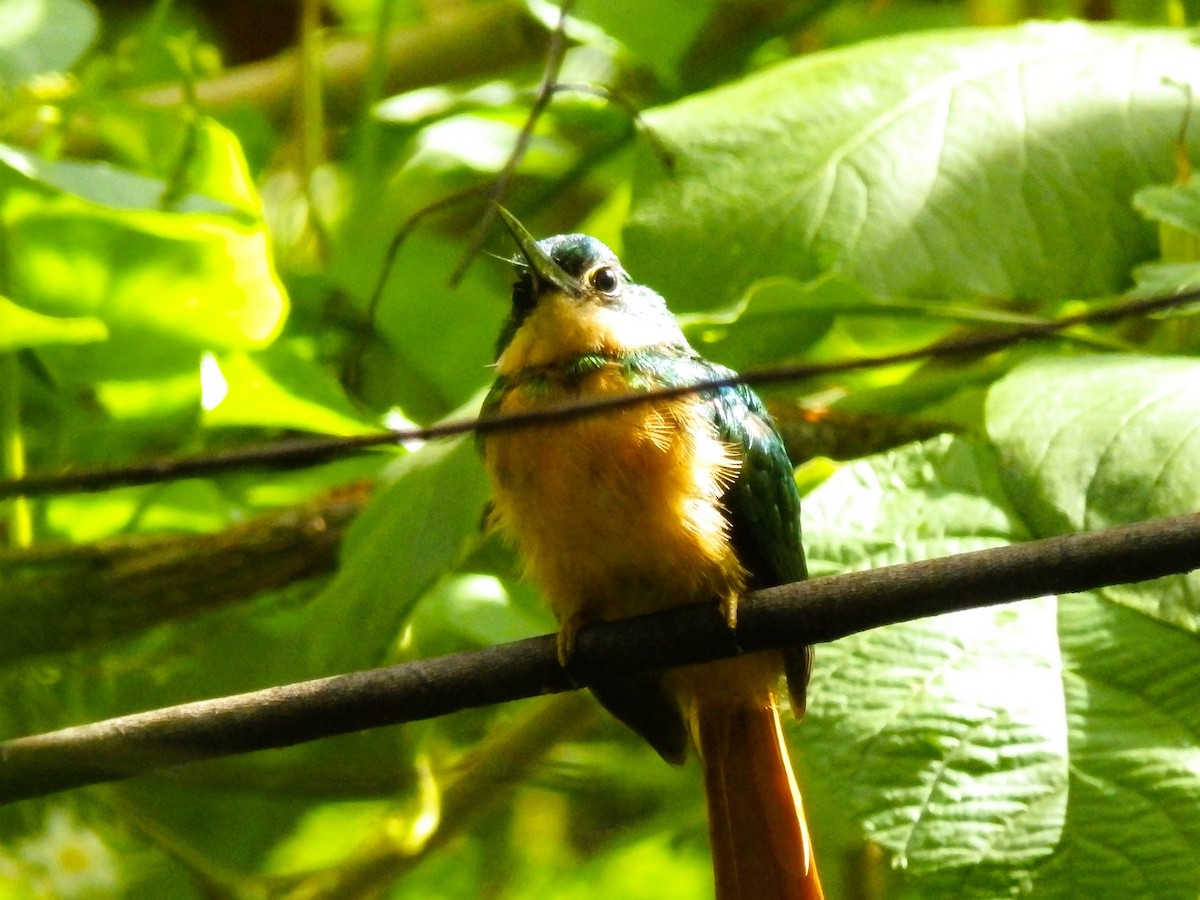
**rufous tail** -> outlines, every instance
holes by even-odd
[[[797,785],[788,758],[777,708],[773,702],[754,707],[722,705],[698,709],[693,727],[704,770],[717,900],[824,900]]]

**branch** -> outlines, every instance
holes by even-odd
[[[114,487],[155,483],[187,477],[210,476],[236,470],[259,468],[294,468],[318,464],[373,448],[410,441],[426,441],[471,433],[488,433],[577,418],[739,384],[757,386],[800,381],[826,375],[902,364],[925,359],[943,359],[984,355],[1030,340],[1052,337],[1074,326],[1110,322],[1174,309],[1200,300],[1200,287],[1165,296],[1132,299],[1082,313],[1005,330],[969,335],[894,354],[831,362],[785,365],[672,388],[567,402],[520,413],[443,422],[432,426],[349,437],[304,438],[239,448],[224,453],[160,460],[128,467],[0,480],[0,500],[17,496],[28,497],[67,492],[96,491]]]
[[[357,850],[349,859],[323,870],[265,879],[270,896],[281,896],[289,900],[319,900],[323,898],[369,897],[381,895],[391,883],[464,831],[506,799],[516,786],[524,782],[559,744],[576,736],[595,721],[596,705],[575,694],[562,694],[535,705],[516,721],[492,730],[484,740],[457,763],[442,790],[438,825],[419,847],[406,846],[389,833],[379,836]]]
[[[577,688],[608,676],[706,661],[783,645],[824,642],[880,626],[948,612],[1052,594],[1062,594],[1183,573],[1200,567],[1200,512],[1189,515],[819,579],[754,592],[742,599],[736,633],[729,631],[714,605],[704,604],[583,629],[569,673],[557,665],[554,636],[547,635],[500,646],[170,707],[0,743],[0,804],[198,760],[286,746],[353,731],[436,717],[461,710]]]
[[[514,68],[533,63],[545,56],[548,39],[547,29],[523,4],[512,0],[498,0],[443,10],[429,21],[383,36],[384,70],[381,89],[390,94],[461,80],[503,76]],[[298,52],[291,50],[272,58],[239,66],[193,85],[195,100],[206,113],[217,114],[249,106],[271,119],[281,123],[292,110],[302,69]],[[332,113],[339,118],[358,108],[377,51],[378,37],[339,37],[326,42],[320,57],[324,93]],[[81,110],[71,116],[66,141],[71,155],[84,156],[100,153],[105,144],[94,118]],[[130,91],[131,101],[153,107],[175,107],[185,102],[185,88],[175,83]],[[46,138],[47,124],[40,122],[5,135],[5,140],[37,148]]]
[[[420,25],[391,34],[385,41],[386,73],[382,89],[394,93],[430,85],[502,72],[517,64],[532,62],[545,55],[548,39],[545,27],[520,3],[502,0],[450,11]],[[196,98],[206,111],[217,112],[250,104],[265,114],[286,116],[291,110],[302,71],[299,53],[290,51],[268,60],[247,64],[195,85]],[[348,37],[329,41],[321,53],[322,80],[334,108],[353,109],[370,66],[372,38]],[[136,92],[135,99],[150,106],[176,106],[183,100],[182,88],[172,85]]]
[[[26,548],[0,549],[0,628],[3,632],[6,665],[33,654],[66,652],[79,646],[130,634],[172,619],[188,618],[300,580],[327,574],[336,567],[338,546],[346,529],[365,503],[371,486],[363,483],[300,505],[266,513],[218,533],[123,536],[91,544],[45,543]]]

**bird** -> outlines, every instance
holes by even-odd
[[[686,605],[713,602],[731,628],[736,626],[737,600],[748,591],[806,578],[799,517],[800,499],[787,451],[761,399],[749,387],[735,383],[582,416],[483,432],[477,442],[492,490],[488,522],[515,546],[523,575],[540,589],[556,618],[558,661],[568,669],[578,633],[591,622],[609,621]],[[695,746],[703,772],[717,900],[820,900],[823,895],[801,799],[782,732],[778,686],[785,673],[793,713],[803,716],[812,648],[796,646],[656,672],[607,678],[589,686],[602,705],[641,736],[668,762],[681,765]],[[517,246],[511,309],[497,341],[494,382],[482,406],[483,416],[523,414],[572,401],[640,393],[732,377],[732,370],[704,359],[692,348],[661,295],[631,279],[612,250],[588,234],[564,234],[537,240],[502,206],[498,212]]]

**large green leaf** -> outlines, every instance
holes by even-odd
[[[308,649],[316,672],[324,674],[380,664],[417,602],[461,556],[468,542],[480,533],[487,490],[482,466],[470,439],[460,439],[425,446],[397,460],[383,475],[383,484],[345,538],[339,573],[309,606],[311,640]]]
[[[918,884],[922,897],[987,898],[1015,895],[1036,881],[1036,896],[1191,897],[1199,870],[1200,830],[1190,825],[1200,817],[1200,720],[1186,688],[1200,666],[1200,643],[1192,636],[1110,603],[1084,596],[1034,600],[879,629],[819,647],[806,724],[797,731],[822,782],[820,796],[831,794]],[[1029,529],[1007,500],[994,454],[965,440],[945,438],[847,466],[808,497],[805,510],[806,537],[815,573],[939,555],[1026,538]],[[1123,588],[1147,605],[1159,598],[1163,586],[1155,582]]]
[[[55,344],[76,344],[104,340],[108,332],[103,322],[93,317],[72,317],[66,318],[42,315],[22,307],[0,295],[0,352],[4,352],[31,347]]]
[[[1112,293],[1127,284],[1130,266],[1156,256],[1153,229],[1129,208],[1137,188],[1173,177],[1172,140],[1177,136],[1187,103],[1169,80],[1200,68],[1200,51],[1183,32],[1039,23],[1006,30],[948,31],[896,38],[798,59],[733,84],[647,113],[646,123],[677,155],[670,172],[648,159],[638,167],[625,253],[632,273],[663,292],[676,310],[727,305],[757,279],[782,274],[805,280],[828,270],[840,270],[881,295],[911,296],[1077,297]]]
[[[0,0],[0,85],[11,87],[40,74],[67,71],[86,50],[94,38],[98,24],[97,16],[90,5],[80,0]]]
[[[1066,724],[1058,685],[1060,660],[1054,637],[1054,604],[1044,599],[878,629],[818,648],[808,719],[800,732],[813,764],[872,839],[890,850],[896,863],[914,874],[952,880],[945,896],[1002,896],[1029,868],[1053,852],[1066,801]],[[812,574],[947,555],[1024,539],[1025,531],[1002,496],[992,453],[963,439],[942,438],[843,468],[808,498],[803,514]]]
[[[1188,513],[1200,509],[1200,386],[1200,363],[1194,359],[1117,356],[1035,360],[1020,367],[994,386],[987,403],[988,432],[1000,455],[1005,490],[1035,536],[1094,529],[1159,516]],[[1103,595],[1192,630],[1200,628],[1200,574],[1165,580],[1153,590],[1121,585],[1104,590]]]
[[[1200,677],[1200,643],[1195,636],[1121,607],[1084,595],[1062,599],[1059,608],[1059,636],[1063,654],[1063,685],[1068,715],[1070,770],[1066,824],[1054,856],[1035,877],[1036,897],[1113,897],[1194,898],[1200,878],[1200,717],[1194,687]],[[1153,595],[1153,585],[1143,587],[1144,594]]]
[[[36,312],[57,316],[93,316],[115,331],[139,333],[149,331],[187,343],[218,347],[260,346],[270,341],[281,326],[288,305],[272,264],[269,241],[262,224],[245,211],[195,193],[187,197],[170,212],[159,208],[167,188],[163,182],[98,163],[53,162],[11,147],[0,147],[0,187],[9,263],[8,278],[11,299]],[[230,183],[224,193],[247,203],[244,166],[213,150],[213,165]]]
[[[1035,884],[1037,897],[1193,898],[1200,874],[1200,758],[1200,716],[1189,688],[1200,668],[1200,642],[1195,633],[1196,577],[1178,576],[1072,596],[1039,599],[870,631],[819,648],[804,739],[810,761],[825,782],[818,795],[834,795],[920,887],[922,897],[988,898],[1019,894]],[[845,466],[806,498],[804,526],[814,574],[916,559],[1196,509],[1200,443],[1195,439],[1197,364],[1190,359],[1122,357],[1034,359],[993,386],[985,408],[991,446],[962,438],[943,438]]]

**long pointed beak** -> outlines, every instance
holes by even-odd
[[[582,283],[562,269],[541,247],[515,216],[502,206],[497,205],[498,212],[515,241],[520,251],[527,261],[540,291],[550,284],[572,297],[581,297],[585,292]]]

